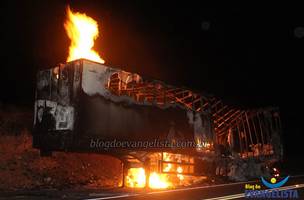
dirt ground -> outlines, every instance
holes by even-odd
[[[59,189],[76,188],[103,188],[116,187],[120,186],[122,178],[121,175],[121,164],[119,160],[109,156],[93,154],[55,152],[52,157],[40,157],[38,150],[32,148],[32,138],[31,134],[32,120],[31,112],[27,110],[8,109],[10,110],[0,111],[0,190],[7,190],[51,188]]]

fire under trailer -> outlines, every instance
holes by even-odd
[[[85,59],[79,59],[45,70],[38,71],[35,100],[34,115],[33,147],[40,149],[41,155],[51,155],[52,151],[99,153],[115,156],[122,161],[125,171],[131,168],[143,167],[148,171],[155,171],[168,174],[181,173],[185,175],[206,176],[227,176],[235,180],[242,180],[259,176],[264,173],[270,165],[282,159],[283,151],[281,140],[281,122],[278,108],[248,109],[248,110],[226,104],[221,100],[211,95],[196,92],[184,87],[177,87],[116,68],[111,67]],[[178,172],[178,166],[182,166],[183,171]]]

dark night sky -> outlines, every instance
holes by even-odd
[[[246,107],[279,106],[284,124],[284,136],[288,155],[299,150],[295,147],[301,144],[304,132],[302,122],[303,117],[302,79],[303,75],[301,69],[304,63],[304,8],[300,6],[292,8],[283,7],[279,8],[255,6],[242,7],[230,6],[207,7],[206,5],[187,1],[178,3],[174,1],[163,2],[149,1],[9,1],[1,3],[1,97],[0,101],[4,104],[19,104],[32,106],[35,77],[36,70],[43,68],[52,67],[61,62],[65,62],[68,52],[69,40],[66,35],[63,25],[65,14],[65,8],[69,3],[73,11],[85,12],[99,22],[100,36],[96,42],[95,48],[105,60],[107,64],[156,78],[177,85],[182,85],[219,96],[229,103]]]

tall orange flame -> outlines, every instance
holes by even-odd
[[[97,22],[93,19],[85,14],[80,13],[76,12],[76,13],[71,11],[70,7],[67,7],[67,18],[64,24],[65,29],[67,34],[71,41],[69,49],[69,55],[67,59],[67,62],[82,58],[88,59],[94,61],[101,63],[106,62],[98,55],[99,54],[92,49],[94,45],[94,40],[99,36],[98,26]]]

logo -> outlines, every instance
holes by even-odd
[[[282,187],[288,180],[289,178],[289,176],[288,176],[279,182],[277,182],[276,178],[272,177],[270,181],[272,183],[270,183],[267,181],[262,177],[261,178],[262,183],[267,187],[271,189]]]
[[[274,177],[270,178],[270,182],[264,179],[266,178],[262,177],[261,178],[262,186],[261,184],[255,183],[257,184],[245,184],[245,198],[250,198],[277,199],[297,199],[299,198],[298,191],[293,189],[284,188],[280,188],[285,185],[289,179],[289,176],[286,177],[279,181]],[[267,189],[261,189],[263,184]]]

